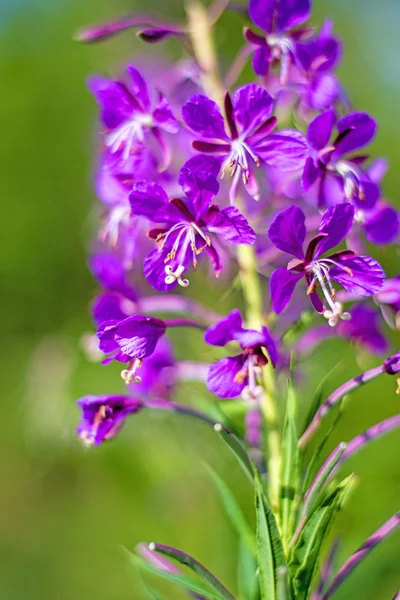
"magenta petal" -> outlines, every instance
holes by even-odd
[[[216,346],[224,346],[229,342],[233,340],[236,332],[242,330],[243,322],[239,309],[235,309],[229,313],[229,314],[207,329],[204,334],[204,339],[206,343]]]
[[[130,90],[132,93],[138,100],[141,106],[146,110],[148,110],[150,106],[150,102],[148,88],[146,83],[140,72],[131,65],[127,65],[127,70],[129,74],[131,79],[131,83]]]
[[[349,232],[352,226],[354,218],[354,207],[349,203],[341,203],[327,209],[322,218],[318,232],[321,233],[328,234],[319,243],[314,258],[318,258],[328,250],[337,246],[343,241]]]
[[[302,210],[298,206],[293,205],[277,215],[270,226],[268,232],[269,238],[276,247],[282,251],[295,256],[301,260],[304,258],[303,245],[306,235],[305,216]]]
[[[91,307],[92,318],[97,326],[98,327],[106,321],[122,321],[130,315],[123,311],[123,298],[121,298],[120,294],[112,293],[103,293],[96,297]]]
[[[134,302],[137,300],[137,294],[133,287],[126,280],[126,273],[120,260],[116,255],[109,253],[96,253],[90,257],[90,268],[94,276],[103,288],[109,291],[119,293]]]
[[[308,154],[306,140],[303,134],[294,130],[281,130],[270,135],[265,140],[258,143],[253,146],[254,151],[270,166],[281,171],[292,171],[304,168],[305,162]]]
[[[333,107],[314,118],[308,126],[307,135],[308,143],[316,150],[320,150],[326,147],[331,137],[336,118],[335,112]]]
[[[233,106],[235,119],[242,126],[242,133],[246,132],[248,134],[254,131],[270,117],[273,110],[274,102],[269,93],[262,87],[252,83],[239,88],[235,93],[233,99]]]
[[[356,113],[352,113],[342,118],[338,123],[337,127],[339,134],[349,130],[349,133],[343,137],[343,139],[336,144],[336,148],[333,156],[336,159],[350,152],[352,152],[363,147],[372,140],[376,132],[376,121],[366,113],[358,112]]]
[[[250,226],[247,220],[237,208],[233,206],[230,206],[217,213],[215,217],[208,226],[209,231],[214,232],[227,241],[236,244],[254,245],[256,239],[256,235],[254,231]]]
[[[241,372],[247,359],[243,354],[232,357],[226,357],[210,366],[207,377],[207,388],[213,393],[222,398],[234,398],[240,395],[248,383],[248,377],[242,377]],[[239,379],[236,382],[235,378]]]
[[[159,127],[165,131],[169,133],[177,133],[179,129],[178,123],[172,112],[171,108],[168,102],[164,96],[160,95],[160,98],[155,110],[154,109],[153,116],[155,121],[155,125]]]
[[[276,22],[276,29],[279,31],[287,31],[304,23],[309,17],[311,10],[311,0],[279,0],[276,4],[277,17]]]
[[[308,103],[312,109],[322,111],[334,105],[341,93],[340,85],[336,77],[330,73],[323,73],[322,75],[316,76],[310,85],[308,91]]]
[[[142,359],[152,354],[159,339],[165,332],[166,328],[165,323],[160,319],[138,315],[135,315],[120,322],[115,328],[115,340],[123,353],[132,358],[137,358]]]
[[[143,216],[155,222],[167,222],[174,219],[177,210],[169,203],[167,194],[161,186],[155,183],[148,181],[141,181],[134,184],[133,189],[129,196],[129,200],[133,216]]]
[[[95,97],[102,110],[101,119],[108,129],[113,129],[119,126],[125,120],[130,118],[134,110],[134,107],[130,98],[124,88],[119,82],[109,80],[99,76],[93,76],[88,81],[88,85],[89,89]]]
[[[254,24],[268,33],[272,31],[273,23],[274,16],[276,7],[276,0],[250,0],[249,5],[249,15]]]
[[[341,265],[352,272],[345,271],[342,267],[333,267],[329,272],[330,277],[339,283],[348,291],[359,296],[369,296],[378,293],[382,288],[385,278],[385,274],[379,263],[370,257],[366,256],[360,256],[341,261]]]
[[[200,134],[206,138],[225,140],[229,139],[225,131],[224,120],[217,104],[204,95],[196,95],[189,99],[182,108],[182,115],[184,120],[188,127]]]
[[[369,241],[378,245],[384,245],[393,242],[398,237],[400,228],[400,217],[398,211],[391,207],[385,205],[365,214],[365,223],[364,228],[368,241]]]
[[[221,169],[221,165],[224,159],[223,157],[219,157],[202,155],[198,155],[191,158],[184,164],[182,168],[187,168],[194,173],[199,172],[207,172],[217,178]]]
[[[247,27],[243,31],[245,39],[250,43],[250,44],[258,46],[267,47],[267,43],[265,37],[265,36],[257,34],[251,29]]]
[[[178,285],[177,281],[171,284],[166,284],[165,282],[166,274],[165,269],[164,256],[156,249],[149,253],[144,262],[144,274],[147,280],[154,289],[161,292],[167,292],[173,290]]]
[[[267,46],[265,47],[258,47],[255,51],[252,58],[252,65],[255,73],[260,77],[264,77],[268,74],[272,57],[270,48]]]
[[[306,191],[314,184],[321,175],[320,169],[314,164],[314,160],[311,157],[307,159],[305,165],[304,170],[302,174],[302,190]]]
[[[303,276],[303,273],[294,273],[282,267],[280,267],[273,272],[270,279],[270,292],[274,311],[278,314],[282,312],[289,302],[294,292],[295,287]]]

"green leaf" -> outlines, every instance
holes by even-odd
[[[330,475],[335,468],[347,447],[347,443],[341,443],[337,450],[326,464],[316,480],[313,483],[308,492],[308,496],[303,509],[305,514],[311,514],[319,500],[320,494],[324,486]]]
[[[233,434],[231,434],[222,424],[218,423],[214,426],[214,430],[218,433],[219,436],[231,450],[238,460],[244,471],[253,484],[254,475],[252,465],[249,457],[246,450]]]
[[[279,568],[286,567],[286,560],[282,542],[274,514],[269,504],[258,475],[257,474],[255,479],[256,489],[257,538],[257,552],[261,598],[264,600],[276,600],[277,584],[277,572]]]
[[[159,577],[172,583],[174,583],[192,592],[205,596],[214,600],[224,600],[222,596],[218,594],[209,586],[202,581],[198,580],[192,576],[184,574],[176,574],[161,570],[156,568],[140,557],[129,552],[128,552],[130,560],[141,569]]]
[[[252,554],[255,555],[256,551],[255,534],[249,526],[245,517],[232,492],[219,475],[215,472],[213,468],[207,464],[204,464],[217,489],[226,513],[232,526],[240,538],[247,546]]]
[[[290,593],[288,577],[288,569],[284,567],[279,567],[277,574],[277,600],[290,600]]]
[[[295,500],[298,491],[299,481],[299,452],[297,431],[296,424],[296,399],[292,384],[289,381],[286,416],[282,440],[282,458],[280,484],[280,520],[284,545],[287,546],[291,538],[293,532]]]
[[[259,600],[260,596],[257,571],[257,562],[255,557],[246,544],[241,539],[239,542],[239,550],[237,576],[237,583],[238,595],[240,600]]]
[[[308,427],[311,423],[322,401],[324,388],[327,381],[341,365],[342,365],[343,361],[339,361],[324,377],[320,382],[318,386],[305,421],[303,429],[303,433]]]
[[[344,397],[340,402],[338,411],[334,420],[331,426],[321,441],[314,453],[311,459],[308,467],[306,473],[303,484],[302,494],[304,495],[307,489],[310,485],[312,480],[313,473],[316,469],[316,466],[325,447],[331,435],[335,429],[338,423],[342,416],[343,412],[343,405],[347,397]]]
[[[304,526],[296,543],[291,553],[291,558],[289,564],[290,575],[294,596],[298,600],[306,600],[308,597],[312,580],[316,567],[321,556],[322,546],[327,537],[336,512],[340,509],[346,497],[353,482],[353,476],[350,476],[339,484],[324,500],[311,516]]]
[[[150,550],[171,558],[183,565],[189,568],[205,581],[209,586],[218,596],[222,600],[234,600],[232,595],[214,575],[199,562],[190,555],[174,548],[160,544],[152,543],[148,545]]]

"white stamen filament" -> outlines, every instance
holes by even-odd
[[[143,379],[135,373],[140,368],[142,364],[142,359],[136,358],[131,364],[129,368],[122,371],[121,374],[122,379],[124,380],[126,384],[134,383],[139,384]]]
[[[105,136],[105,143],[107,147],[109,147],[111,153],[116,153],[123,145],[124,147],[122,156],[123,160],[127,160],[134,149],[134,145],[138,143],[144,143],[145,137],[145,129],[153,127],[153,117],[149,114],[136,113],[133,118],[123,122],[120,126]]]
[[[312,289],[316,281],[319,283],[323,294],[330,308],[324,311],[323,316],[328,320],[328,324],[332,327],[336,326],[340,319],[345,320],[349,320],[352,316],[347,312],[343,312],[343,305],[335,300],[335,292],[329,274],[329,264],[333,264],[333,265],[346,270],[344,266],[341,265],[332,259],[322,259],[324,260],[314,262],[309,266],[314,276],[309,288]]]
[[[250,176],[250,171],[247,153],[255,163],[257,167],[260,165],[260,161],[258,157],[243,139],[239,137],[231,142],[231,152],[224,164],[222,173],[224,174],[226,167],[230,167],[231,171],[231,177],[234,177],[238,170],[241,174],[244,184],[248,183]]]

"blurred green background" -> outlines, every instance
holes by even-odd
[[[123,391],[117,365],[103,367],[89,364],[80,348],[80,336],[91,328],[87,305],[96,288],[85,266],[95,199],[91,186],[93,134],[97,110],[84,85],[89,72],[114,72],[136,52],[145,52],[131,31],[103,45],[87,46],[72,41],[73,33],[81,26],[113,17],[144,6],[121,0],[0,1],[0,147],[2,216],[1,297],[2,352],[1,357],[2,404],[0,526],[0,600],[84,600],[123,600],[143,598],[137,575],[127,563],[121,547],[133,548],[142,539],[176,545],[196,556],[234,590],[236,539],[224,517],[201,461],[210,462],[232,485],[252,520],[250,488],[227,450],[205,426],[193,424],[184,419],[143,414],[132,419],[118,440],[87,452],[76,439],[74,429],[79,417],[74,400],[85,394]],[[399,204],[400,66],[400,8],[397,0],[370,1],[362,0],[315,0],[315,24],[327,16],[334,18],[337,32],[346,40],[346,55],[339,74],[356,108],[371,112],[381,125],[373,150],[388,157],[392,166],[384,185],[387,198]],[[345,534],[340,554],[341,561],[397,509],[400,495],[399,434],[394,433],[375,443],[345,467],[359,473],[359,486],[337,524],[337,531]],[[390,600],[400,586],[400,538],[397,534],[380,546],[335,595],[336,599]],[[375,422],[398,412],[399,396],[395,395],[395,380],[387,377],[356,393],[330,445],[348,439]],[[339,340],[322,351],[310,366],[312,375],[299,396],[305,406],[318,379],[340,357],[345,357],[344,365],[330,384],[331,389],[374,361],[362,356],[356,364],[352,351]],[[234,45],[240,43],[240,19],[227,15],[219,29],[218,44],[226,63],[234,54]],[[161,4],[163,15],[180,14],[180,0],[151,1],[154,13]],[[378,253],[391,274],[399,270],[391,254]],[[194,349],[179,339],[177,354],[185,356]],[[217,301],[221,292],[207,289],[207,302]],[[188,386],[181,391],[182,399],[194,397]],[[173,41],[161,49],[179,53]],[[171,598],[181,597],[171,586],[166,593]]]

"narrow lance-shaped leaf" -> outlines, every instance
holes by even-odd
[[[326,383],[329,379],[339,368],[342,364],[342,361],[339,361],[323,378],[320,382],[318,386],[312,402],[304,424],[303,429],[305,431],[311,423],[315,415],[321,404],[323,396],[324,388]]]
[[[322,546],[329,532],[335,513],[342,505],[352,486],[354,476],[350,476],[339,484],[335,489],[314,512],[305,524],[295,545],[291,553],[291,558],[289,566],[294,596],[297,600],[306,600],[309,594],[312,578],[321,555]]]
[[[277,572],[277,600],[290,600],[290,593],[288,577],[288,569],[285,567],[280,567]]]
[[[228,516],[229,520],[240,539],[245,543],[252,554],[255,555],[256,551],[255,535],[248,523],[232,492],[218,474],[209,465],[205,464],[205,466],[217,489],[227,516]]]
[[[323,596],[321,600],[328,600],[348,576],[373,549],[382,541],[386,538],[396,529],[400,526],[400,510],[366,540],[362,546],[352,555],[339,571],[326,592]]]
[[[255,557],[246,544],[241,540],[239,540],[238,558],[237,577],[237,588],[239,600],[259,600],[259,590],[257,570],[257,562]]]
[[[145,560],[156,568],[162,571],[166,571],[170,573],[181,574],[181,571],[175,565],[162,555],[158,555],[151,551],[146,543],[140,543],[136,548],[136,550]],[[140,569],[138,569],[143,584],[148,594],[152,596],[156,600],[163,600],[158,591],[156,592],[145,580],[141,573]],[[204,600],[206,597],[190,591],[187,591],[190,596],[196,600]]]
[[[333,543],[328,555],[320,571],[319,581],[317,586],[311,597],[311,600],[321,600],[324,589],[326,588],[330,581],[333,573],[334,562],[336,558],[339,546],[339,541],[337,538]]]
[[[255,480],[256,486],[256,503],[257,525],[257,553],[261,596],[262,600],[277,600],[277,572],[279,568],[286,567],[286,560],[278,526],[272,510],[269,504],[258,475]]]
[[[282,537],[285,545],[287,545],[293,532],[294,513],[294,505],[299,483],[299,453],[297,432],[296,425],[296,402],[295,393],[291,382],[289,382],[285,425],[282,440],[282,461],[280,487],[280,518],[282,533]]]
[[[128,552],[130,560],[138,567],[149,573],[157,576],[172,583],[174,583],[190,591],[203,597],[210,598],[213,600],[223,600],[223,597],[215,592],[210,586],[190,575],[173,573],[159,569],[150,564],[145,560],[138,556]]]
[[[245,473],[253,484],[254,477],[253,470],[250,459],[245,449],[242,445],[233,434],[228,431],[222,424],[218,423],[214,425],[214,429],[225,443],[230,449],[236,457],[241,465]]]
[[[335,451],[324,464],[319,471],[305,496],[304,507],[304,514],[310,514],[318,501],[321,492],[326,482],[340,460],[347,447],[346,443],[342,442]]]
[[[234,598],[221,582],[207,569],[198,561],[188,554],[172,547],[156,543],[152,543],[148,545],[151,551],[159,553],[173,559],[186,566],[196,573],[209,587],[213,589],[216,594],[223,600],[234,600]]]

